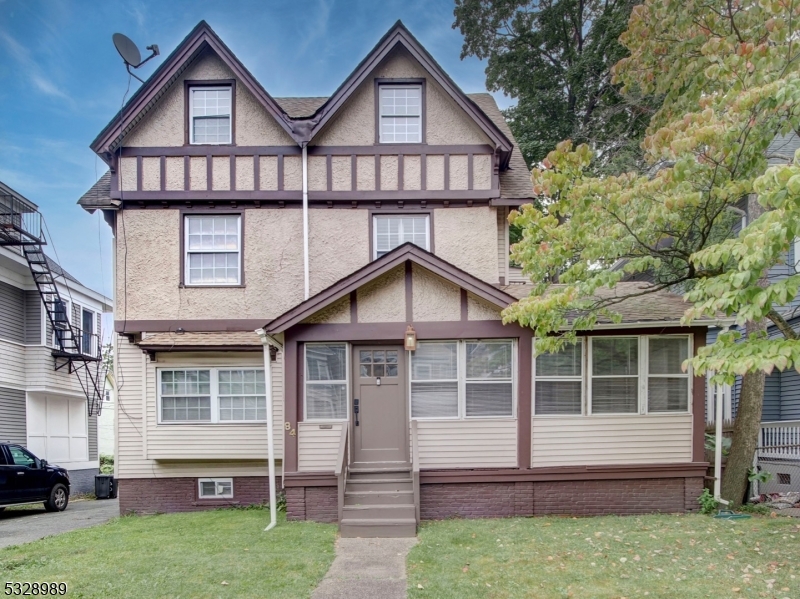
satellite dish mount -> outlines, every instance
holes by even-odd
[[[158,45],[154,44],[145,48],[153,53],[142,61],[140,51],[134,42],[122,33],[114,33],[112,37],[113,42],[118,52],[122,58],[129,74],[144,84],[143,80],[131,71],[131,67],[136,69],[160,54]]]

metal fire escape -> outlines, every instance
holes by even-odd
[[[42,227],[42,216],[34,206],[14,196],[0,192],[0,246],[17,248],[16,252],[25,258],[45,309],[53,334],[53,355],[55,371],[67,367],[69,373],[76,376],[87,399],[89,416],[100,414],[104,395],[106,372],[99,335],[89,331],[85,331],[69,320],[65,302],[60,295],[51,266],[43,250],[46,241]]]

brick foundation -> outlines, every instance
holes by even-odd
[[[310,520],[318,522],[338,522],[338,487],[326,486],[324,487],[286,487],[287,515],[287,520]]]
[[[421,486],[421,519],[441,519],[451,517],[473,518],[542,515],[563,515],[582,516],[605,515],[628,515],[661,512],[673,513],[698,510],[697,498],[702,490],[703,478],[678,478],[537,482],[430,484]]]
[[[199,499],[198,494],[198,478],[186,477],[176,477],[174,478],[136,479],[121,479],[117,481],[120,510],[120,514],[198,511],[229,506],[243,506],[255,504],[266,504],[269,500],[269,477],[233,477],[233,499]],[[276,483],[280,493],[281,481],[279,477]]]

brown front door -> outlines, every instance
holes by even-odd
[[[353,353],[354,406],[358,401],[358,414],[353,413],[353,458],[355,463],[386,462],[408,462],[408,425],[405,386],[405,354],[402,346],[354,346]]]

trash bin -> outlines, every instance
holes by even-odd
[[[100,474],[95,476],[95,495],[97,499],[110,499],[116,497],[116,482],[113,476]]]

